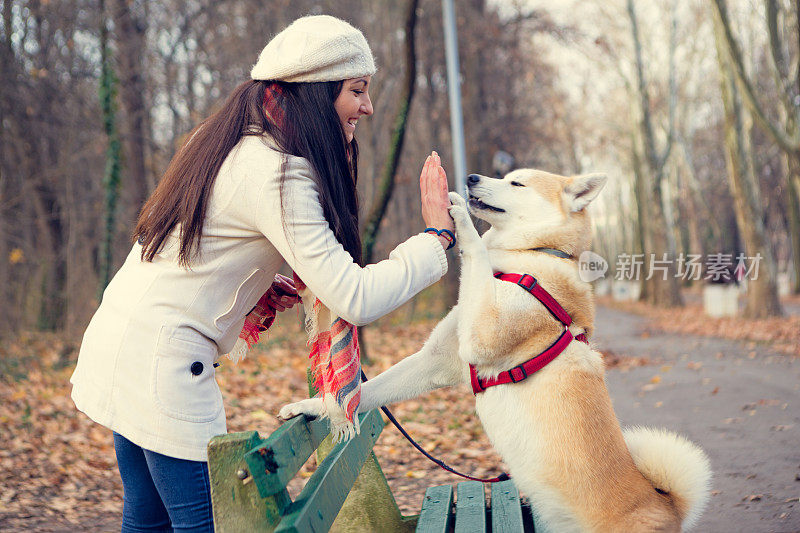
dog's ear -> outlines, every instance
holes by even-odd
[[[572,177],[564,189],[563,193],[566,204],[571,212],[575,212],[583,210],[591,201],[595,199],[607,181],[607,176],[604,174],[587,174]]]

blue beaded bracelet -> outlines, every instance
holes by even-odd
[[[449,242],[449,246],[445,249],[447,250],[451,249],[456,243],[456,238],[453,232],[447,229],[440,229],[429,227],[424,230],[424,233],[430,233],[434,234],[438,236],[444,236]]]

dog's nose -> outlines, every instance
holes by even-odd
[[[471,174],[467,176],[467,181],[469,185],[472,185],[476,184],[480,181],[481,177],[482,176],[475,174]]]

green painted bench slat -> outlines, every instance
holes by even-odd
[[[486,533],[486,504],[485,493],[483,483],[475,481],[468,481],[457,484],[456,512],[455,523],[455,533]]]
[[[360,435],[354,438],[336,445],[318,467],[294,502],[289,505],[280,524],[275,532],[324,532],[329,530],[385,424],[378,410],[374,410],[360,416]]]
[[[246,454],[245,459],[251,474],[261,496],[265,498],[285,490],[286,485],[295,475],[316,449],[329,432],[328,420],[309,420],[301,415],[282,425],[265,440]]]
[[[524,531],[520,498],[519,493],[512,480],[508,480],[492,484],[491,489],[491,497],[492,533],[518,533]]]
[[[216,531],[220,533],[245,531],[252,532],[271,532],[280,519],[281,512],[291,503],[286,489],[268,498],[263,498],[247,472],[244,457],[247,452],[263,442],[256,431],[250,431],[214,436],[208,447],[208,459],[210,478],[212,506]],[[239,474],[244,474],[249,481],[245,482]]]
[[[452,486],[448,485],[430,487],[426,490],[419,519],[418,519],[416,531],[420,533],[446,533],[450,528],[452,521],[452,516],[451,509],[453,501]]]

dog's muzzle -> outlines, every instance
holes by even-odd
[[[506,210],[485,203],[470,193],[469,198],[469,205],[471,209],[488,210],[502,213]]]

